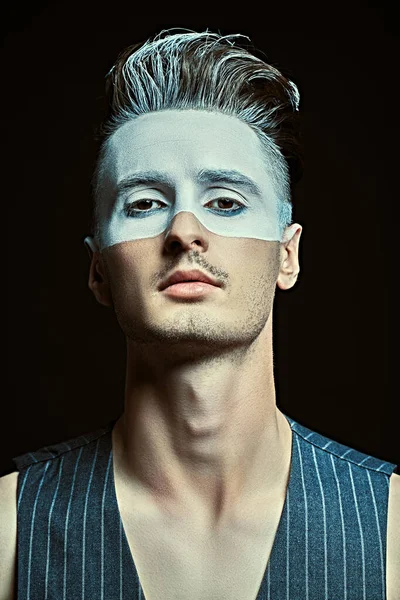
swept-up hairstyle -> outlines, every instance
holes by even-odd
[[[97,135],[100,146],[92,184],[94,202],[91,216],[90,229],[98,240],[98,207],[101,193],[104,162],[110,137],[123,124],[150,112],[172,109],[177,110],[192,109],[218,112],[238,118],[254,130],[260,141],[266,157],[266,166],[272,178],[279,199],[278,214],[281,234],[292,221],[292,202],[293,186],[302,176],[302,163],[298,112],[299,106],[299,93],[297,87],[275,67],[265,62],[246,49],[235,44],[237,38],[248,38],[240,34],[221,35],[209,32],[187,32],[171,34],[169,30],[163,30],[151,40],[128,47],[118,56],[117,61],[106,76],[106,114]]]

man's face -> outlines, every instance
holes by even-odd
[[[266,203],[264,213],[270,215],[271,222],[267,227],[277,231],[276,193],[258,137],[250,127],[234,117],[202,111],[186,110],[150,113],[123,125],[111,136],[104,166],[101,201],[103,215],[113,215],[118,209],[124,219],[136,219],[126,223],[132,233],[127,241],[119,241],[114,232],[113,244],[103,248],[100,265],[104,265],[104,273],[117,318],[124,333],[130,340],[142,343],[167,343],[166,347],[185,352],[192,348],[216,349],[240,347],[255,339],[266,325],[272,306],[280,264],[280,242],[241,236],[240,219],[245,226],[245,217],[231,214],[242,205],[254,206],[261,201]],[[161,281],[177,270],[198,269],[218,280],[222,285],[195,299],[173,298],[158,289]],[[199,178],[200,172],[235,171],[254,181],[262,196],[256,196],[254,191],[234,181]],[[116,192],[122,181],[150,171],[160,173],[161,177],[150,182],[125,184],[122,191]],[[168,208],[191,205],[203,211],[202,221],[187,209],[177,212],[168,222]],[[166,224],[165,230],[148,238],[157,219],[163,219]],[[131,210],[126,213],[120,208],[129,206]],[[205,222],[210,223],[214,231],[207,228]],[[261,224],[261,231],[267,231]]]

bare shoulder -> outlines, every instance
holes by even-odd
[[[393,473],[390,478],[389,498],[388,507],[387,540],[387,600],[400,600],[400,571],[398,567],[400,563],[400,475]]]
[[[15,592],[16,580],[17,535],[17,493],[18,471],[6,475],[0,478],[0,560],[2,576],[0,578],[0,600],[14,600],[16,596]]]

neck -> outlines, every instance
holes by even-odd
[[[291,457],[291,429],[286,419],[276,407],[272,353],[272,320],[250,348],[214,358],[204,358],[188,361],[175,361],[166,368],[160,352],[145,352],[128,342],[125,409],[113,432],[116,456],[124,477],[147,494],[164,510],[189,511],[205,521],[217,522],[260,497],[272,499],[286,489]]]

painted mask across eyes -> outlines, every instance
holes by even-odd
[[[247,238],[255,238],[268,241],[281,241],[281,234],[277,214],[276,200],[263,198],[253,195],[245,197],[233,191],[220,189],[212,189],[200,200],[191,194],[173,203],[159,192],[150,190],[136,192],[117,201],[108,216],[104,210],[100,220],[99,247],[90,236],[84,239],[92,249],[101,250],[122,242],[154,237],[163,233],[170,225],[175,216],[181,212],[191,212],[208,231],[221,236]]]
[[[120,126],[108,140],[98,198],[98,229],[95,240],[86,237],[85,243],[99,251],[123,242],[156,237],[168,231],[175,217],[182,212],[191,213],[203,228],[216,235],[237,238],[254,238],[267,241],[280,241],[285,225],[291,218],[291,204],[287,202],[280,206],[280,195],[284,194],[283,177],[272,154],[267,155],[254,131],[236,117],[196,110],[172,111],[167,110],[143,115]],[[279,214],[282,207],[285,214]]]

